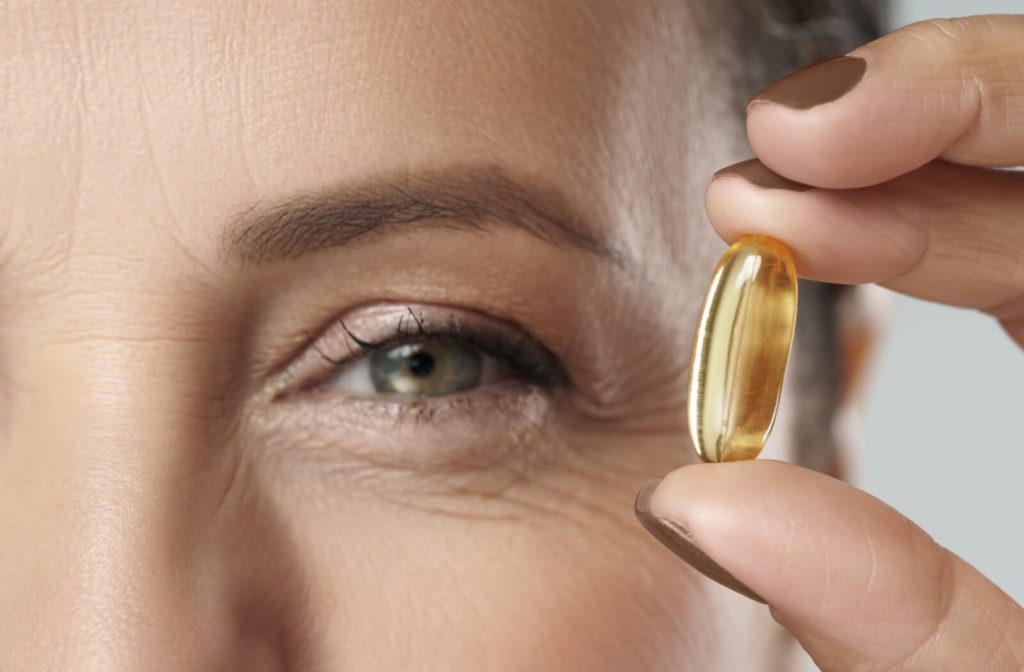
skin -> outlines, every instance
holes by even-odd
[[[6,95],[0,113],[8,169],[0,172],[0,355],[3,364],[0,470],[0,668],[15,670],[230,669],[729,670],[779,666],[776,616],[827,669],[901,669],[880,655],[907,648],[918,669],[1013,669],[1014,607],[966,567],[957,583],[909,579],[908,553],[921,552],[944,568],[942,552],[918,535],[887,534],[895,513],[837,481],[774,462],[683,467],[664,480],[651,505],[688,522],[707,552],[770,602],[771,611],[708,583],[649,538],[628,510],[640,482],[692,459],[681,424],[690,333],[708,271],[722,248],[699,209],[707,175],[744,154],[739,114],[729,112],[729,92],[707,80],[725,56],[697,39],[702,19],[683,3],[576,3],[569,0],[505,3],[375,2],[283,4],[179,3],[172,9],[114,3],[65,9],[39,3],[10,8],[0,24]],[[238,213],[299,194],[325,194],[384,177],[401,183],[451,166],[494,166],[582,213],[588,231],[618,253],[614,259],[547,240],[487,216],[483,232],[425,222],[289,259],[242,264],[224,252]],[[350,356],[340,317],[362,333],[385,334],[406,307],[516,325],[561,359],[573,385],[541,390],[511,383],[460,402],[431,400],[400,411],[393,400],[368,404],[350,389],[310,390],[304,383],[324,373],[326,359]],[[984,638],[962,658],[940,647],[916,649],[920,632],[874,628],[861,575],[793,564],[772,530],[793,522],[799,494],[823,513],[806,535],[843,551],[883,543],[876,584],[962,638],[991,625],[978,614],[998,609],[1005,645]],[[716,202],[799,197],[776,222],[825,221],[812,208],[831,192],[766,194],[724,177],[707,194],[712,221],[726,240],[755,221],[725,217]],[[805,133],[803,117],[751,110],[751,142],[766,164],[793,179],[816,186],[814,173],[786,167],[770,141]],[[780,229],[808,276],[823,246]],[[749,494],[770,484],[778,494],[771,516],[742,510]],[[883,528],[875,537],[823,522],[838,510]],[[820,265],[868,281],[892,279],[825,254]],[[790,440],[784,423],[773,436],[774,456],[786,457]],[[753,573],[741,557],[760,558],[777,572]],[[835,637],[838,623],[865,624],[855,637]],[[947,593],[965,608],[930,613]],[[874,228],[852,238],[866,246],[880,244]],[[985,266],[982,245],[962,259]],[[814,143],[793,153],[794,167]],[[398,308],[375,315],[368,304]]]
[[[602,3],[585,9],[570,0],[505,3],[373,2],[102,4],[19,3],[6,8],[0,31],[5,95],[0,120],[7,169],[0,171],[2,420],[0,478],[0,669],[9,670],[510,670],[735,669],[735,659],[771,659],[780,631],[760,608],[686,571],[636,523],[630,505],[641,482],[691,459],[682,418],[690,331],[708,272],[723,247],[700,211],[706,174],[742,154],[741,113],[721,124],[729,91],[690,95],[712,70],[695,36],[698,18],[685,3]],[[580,213],[590,234],[621,254],[618,263],[570,244],[554,244],[487,215],[481,232],[424,222],[295,258],[242,264],[225,252],[241,213],[302,194],[327,194],[376,180],[411,181],[469,166],[494,168]],[[326,369],[314,346],[339,359],[352,347],[336,326],[343,318],[362,339],[392,334],[406,308],[513,322],[561,360],[575,384],[533,394],[496,387],[482,400],[360,403],[343,388],[311,393],[302,384]],[[743,647],[720,647],[717,625],[736,622],[745,634]],[[392,306],[389,319],[373,319],[362,309],[372,303]]]

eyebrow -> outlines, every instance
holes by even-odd
[[[376,177],[359,183],[337,185],[312,193],[304,193],[273,203],[257,202],[229,219],[221,244],[226,258],[244,267],[295,259],[322,249],[348,246],[367,236],[408,230],[411,225],[431,225],[479,232],[503,225],[517,228],[555,246],[572,246],[622,266],[622,255],[596,234],[597,229],[572,207],[564,194],[548,186],[515,180],[499,165],[481,166],[460,166],[434,172]]]

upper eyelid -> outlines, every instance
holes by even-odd
[[[364,340],[355,334],[347,326],[342,318],[338,318],[337,322],[348,337],[360,348],[364,350],[371,350],[385,346],[400,338],[408,338],[412,336],[429,337],[444,336],[459,337],[462,332],[458,322],[453,319],[453,315],[449,313],[449,319],[446,323],[447,331],[431,331],[426,328],[426,322],[421,316],[417,316],[411,307],[407,306],[408,314],[411,319],[417,326],[417,334],[406,333],[403,324],[408,324],[403,315],[399,317],[395,330],[395,334],[373,342]],[[320,350],[316,350],[324,359],[336,365],[344,363],[346,359],[335,359]],[[311,346],[316,348],[316,339],[310,338]],[[352,357],[362,354],[350,351],[348,355]]]
[[[345,333],[361,347],[371,349],[385,344],[390,340],[400,337],[407,338],[414,335],[407,332],[405,326],[411,321],[416,324],[417,330],[416,336],[434,335],[442,332],[436,331],[429,331],[426,327],[426,322],[421,313],[418,317],[411,306],[407,306],[407,313],[398,317],[394,335],[390,338],[373,343],[365,341],[356,336],[345,324],[343,318],[338,318],[338,322]],[[454,318],[454,314],[450,313],[445,323],[449,336],[457,336],[460,332],[459,323]]]

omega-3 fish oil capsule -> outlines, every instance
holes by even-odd
[[[797,280],[791,253],[781,242],[765,236],[745,235],[732,245],[719,262],[708,287],[697,326],[691,360],[687,416],[691,438],[698,454],[704,461],[719,462],[753,459],[760,453],[773,426],[793,337],[797,310]]]

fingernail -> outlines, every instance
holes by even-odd
[[[767,603],[763,598],[739,581],[731,574],[719,565],[700,549],[689,530],[680,523],[652,513],[650,509],[650,500],[661,479],[654,479],[645,483],[637,494],[635,505],[635,514],[640,523],[659,541],[676,555],[705,576],[749,598],[762,603]]]
[[[768,85],[756,94],[748,104],[748,112],[753,105],[762,102],[770,102],[797,109],[806,109],[837,100],[855,87],[862,79],[866,70],[866,61],[860,57],[843,56],[811,65],[796,71]]]
[[[813,187],[791,180],[775,173],[757,159],[750,159],[722,168],[714,173],[712,180],[727,176],[733,176],[740,177],[753,184],[760,187],[798,191],[807,191]]]

